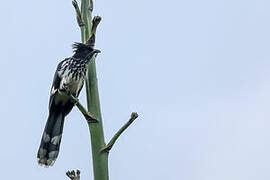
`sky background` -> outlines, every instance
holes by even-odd
[[[94,15],[100,15],[103,19],[98,29],[96,47],[103,51],[97,58],[97,69],[106,140],[108,141],[114,134],[128,119],[132,111],[137,111],[140,116],[136,121],[120,138],[112,150],[109,159],[110,180],[165,180],[270,180],[270,27],[270,0],[204,0],[179,1],[141,0],[133,1],[119,0],[115,1],[95,0]],[[44,168],[37,165],[36,155],[42,133],[48,114],[48,98],[54,72],[59,61],[72,55],[71,43],[80,41],[80,32],[76,22],[74,10],[70,0],[22,1],[1,1],[0,12],[1,27],[0,32],[1,61],[0,59],[1,99],[0,110],[1,116],[0,137],[1,135],[0,166],[2,179],[25,179],[54,180],[67,179],[64,171],[79,168],[82,172],[82,180],[93,179],[89,133],[87,125],[79,111],[75,108],[66,119],[60,154],[53,168]],[[85,91],[80,96],[81,102],[85,104]]]

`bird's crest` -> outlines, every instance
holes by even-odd
[[[74,44],[73,42],[72,48],[74,53],[79,52],[77,51],[91,50],[92,48],[88,45],[83,43],[75,42]]]

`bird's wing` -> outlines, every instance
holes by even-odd
[[[49,108],[50,109],[52,103],[54,98],[55,94],[59,88],[60,87],[60,83],[62,78],[60,77],[58,72],[61,70],[63,63],[64,63],[69,59],[67,58],[65,59],[59,63],[55,72],[52,85],[50,93]]]

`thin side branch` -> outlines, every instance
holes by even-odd
[[[81,14],[81,13],[80,9],[76,0],[73,0],[72,3],[76,11],[76,15],[78,24],[80,27],[84,26],[85,24],[82,19]]]
[[[128,122],[121,127],[118,131],[112,138],[109,142],[101,151],[102,152],[109,152],[112,148],[116,141],[120,136],[134,121],[138,116],[139,115],[135,112],[134,111],[131,115],[131,116]]]
[[[71,95],[69,95],[70,98],[73,103],[74,103],[84,116],[87,121],[92,122],[98,122],[97,118],[93,117],[95,116],[93,115],[85,109],[83,105],[80,103],[78,99]]]
[[[90,122],[98,122],[98,119],[85,109],[83,105],[79,102],[79,99],[68,93],[64,92],[60,91],[62,92],[59,91],[60,94],[63,94],[69,97],[72,102],[74,103],[84,116],[87,121]]]
[[[92,25],[91,34],[94,34],[95,36],[97,27],[98,26],[102,18],[99,16],[94,16],[93,20],[92,21]]]
[[[67,171],[66,174],[71,180],[80,180],[80,172],[78,169],[76,172],[73,170],[71,171]]]
[[[93,0],[90,0],[89,10],[91,14],[93,10]]]
[[[99,16],[95,16],[92,21],[92,25],[91,34],[90,38],[88,39],[86,43],[90,45],[92,47],[94,47],[95,43],[95,39],[96,31],[97,27],[101,20],[101,17]]]

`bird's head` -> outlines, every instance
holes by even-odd
[[[74,43],[72,47],[73,47],[74,54],[73,57],[77,58],[86,59],[90,59],[95,55],[101,52],[101,51],[97,49],[93,49],[93,47],[92,46],[88,44],[81,43],[75,42],[77,43]]]

